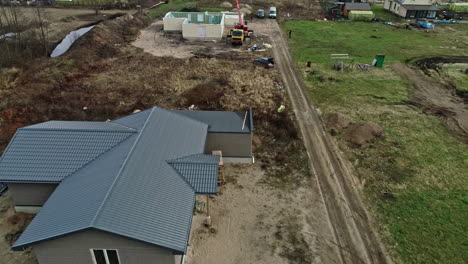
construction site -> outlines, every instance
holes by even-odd
[[[154,243],[158,262],[175,264],[254,263],[291,264],[316,263],[463,263],[463,221],[466,217],[467,155],[468,116],[467,99],[468,27],[464,22],[441,23],[431,30],[415,26],[409,29],[400,18],[369,22],[331,21],[328,6],[320,1],[251,1],[177,0],[161,2],[148,0],[125,8],[97,9],[81,4],[62,6],[0,6],[0,147],[4,156],[0,160],[0,181],[12,186],[0,196],[0,264],[82,263],[78,257],[47,256],[44,248],[59,250],[60,239],[51,238],[20,248],[16,242],[28,237],[27,227],[35,228],[53,202],[49,201],[32,213],[18,210],[18,197],[8,177],[13,165],[4,165],[19,133],[36,124],[53,120],[110,123],[157,108],[188,113],[187,117],[194,119],[195,113],[236,113],[232,119],[215,117],[226,130],[208,120],[208,133],[219,133],[219,138],[207,136],[204,154],[220,155],[220,161],[211,161],[218,174],[216,192],[196,192],[184,251],[178,251],[165,244]],[[121,244],[93,244],[74,234],[65,239],[90,250],[75,252],[91,263],[149,263],[141,248],[132,259]],[[371,4],[372,9],[378,18],[384,5]],[[413,45],[425,46],[425,50],[413,48],[403,40],[413,37]],[[146,242],[135,232],[137,239],[125,234],[118,237]],[[222,142],[234,146],[216,152]],[[158,227],[158,219],[148,225],[150,231]],[[173,250],[170,258],[163,257],[162,250]],[[246,148],[245,155],[228,150]],[[407,208],[415,208],[411,219]],[[459,245],[444,253],[452,243]],[[137,220],[137,214],[124,217]],[[61,191],[58,186],[51,199]]]

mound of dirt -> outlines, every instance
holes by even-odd
[[[232,4],[226,1],[220,4],[221,9],[222,8],[231,8],[234,6]]]
[[[96,57],[106,58],[116,54],[117,47],[120,44],[128,42],[135,39],[139,33],[139,29],[145,26],[146,22],[144,17],[140,15],[134,16],[127,14],[116,18],[105,21],[99,24],[88,33],[76,41],[73,45],[70,51],[81,58],[86,55],[91,56],[90,60]]]
[[[225,89],[227,89],[230,87],[228,81],[218,78],[220,79],[214,79],[202,84],[197,85],[189,91],[185,93],[185,97],[189,105],[193,104],[198,107],[211,110],[217,109],[221,107],[220,103],[220,99],[223,97]]]
[[[324,119],[325,122],[327,127],[332,135],[335,135],[352,124],[352,120],[347,116],[343,114],[339,113],[330,113],[325,116]]]
[[[377,138],[383,136],[383,129],[376,124],[371,122],[366,123],[352,126],[344,133],[344,139],[356,145],[360,146],[373,141]]]

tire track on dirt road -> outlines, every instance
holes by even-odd
[[[340,154],[325,131],[322,121],[308,95],[307,89],[289,53],[288,46],[279,26],[274,20],[267,20],[270,30],[270,37],[272,41],[275,62],[280,71],[296,115],[303,139],[311,164],[312,175],[316,178],[327,211],[330,228],[334,233],[335,240],[332,244],[337,247],[342,263],[392,263],[371,225],[365,208],[360,198],[356,185],[353,181],[351,170],[346,162],[342,159]]]

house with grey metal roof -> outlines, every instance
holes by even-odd
[[[435,4],[435,1],[431,0],[384,0],[384,9],[388,10],[393,13],[401,17],[409,19],[428,18],[436,18],[438,9]]]
[[[153,108],[108,122],[51,121],[18,129],[0,160],[0,182],[8,182],[17,211],[39,212],[13,246],[13,250],[21,250],[27,247],[32,247],[40,263],[178,263],[182,262],[187,249],[196,194],[217,194],[219,156],[211,155],[212,151],[232,154],[234,158],[247,159],[252,157],[251,142],[253,123],[251,110],[244,112],[175,111]]]

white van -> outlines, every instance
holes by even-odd
[[[269,10],[269,18],[275,19],[277,15],[277,11],[276,7],[270,7]]]

